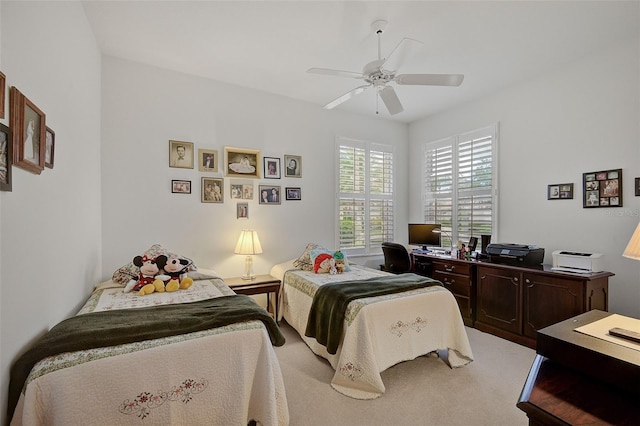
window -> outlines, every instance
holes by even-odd
[[[366,254],[379,252],[382,241],[394,241],[393,151],[392,146],[382,145],[338,137],[337,143],[338,189],[337,215],[338,225],[338,247],[349,254]]]
[[[492,234],[495,227],[495,213],[497,209],[496,163],[497,159],[497,125],[425,144],[423,168],[424,219],[425,223],[439,223],[443,226],[442,245],[447,246],[458,241],[467,242],[471,236],[478,237],[483,234]]]

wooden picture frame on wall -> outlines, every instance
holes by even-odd
[[[10,128],[0,123],[0,191],[12,191],[12,183],[11,179],[12,165],[12,141]]]
[[[55,132],[47,126],[46,128],[45,145],[44,165],[48,168],[53,169],[54,165],[55,138]]]
[[[169,140],[169,166],[172,167],[177,168],[194,169],[194,145],[192,142]]]
[[[224,199],[224,187],[222,178],[215,178],[201,177],[201,203],[223,203]]]
[[[5,101],[6,81],[6,77],[0,70],[0,118],[5,118]]]
[[[613,169],[611,170],[583,173],[583,208],[610,207],[623,207],[622,174],[622,169]]]
[[[198,167],[199,171],[217,173],[218,171],[218,164],[219,156],[217,150],[198,149]]]
[[[231,177],[260,178],[260,163],[261,165],[260,151],[252,149],[238,148],[225,146],[224,149],[225,160],[224,158],[225,175]]]
[[[44,170],[46,130],[45,114],[31,101],[16,88],[12,87],[10,93],[10,125],[12,129],[13,157],[14,165],[25,170],[35,174],[39,174]]]

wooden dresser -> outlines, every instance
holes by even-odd
[[[553,271],[549,264],[532,267],[514,266],[486,261],[463,260],[428,254],[412,253],[414,268],[414,272],[431,277],[440,281],[452,292],[458,303],[465,324],[526,346],[536,348],[536,331],[555,323],[593,309],[608,311],[608,278],[615,274],[608,272],[602,272],[591,274],[576,274]]]

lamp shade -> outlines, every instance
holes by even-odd
[[[640,260],[640,223],[635,230],[624,252],[623,251],[623,256],[631,259]]]
[[[262,254],[262,248],[256,231],[254,230],[245,229],[241,233],[236,245],[234,252],[236,254],[251,255],[258,254]]]

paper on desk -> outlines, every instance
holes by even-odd
[[[624,346],[628,348],[640,351],[640,343],[638,343],[615,336],[609,335],[609,330],[615,327],[631,330],[636,332],[640,332],[640,320],[616,314],[613,314],[604,318],[574,329],[575,331],[620,345]]]

